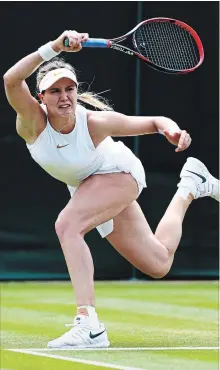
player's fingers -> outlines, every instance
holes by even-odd
[[[81,42],[84,42],[88,40],[89,36],[89,34],[87,33],[83,33],[79,34],[81,35]]]
[[[77,33],[79,32],[72,30],[70,30],[65,32],[66,35],[64,36],[68,37],[69,41],[69,47],[70,49],[74,49],[78,48],[82,41],[84,42],[85,41],[88,39],[88,33]]]
[[[78,46],[80,43],[80,38],[76,35],[74,34],[73,36],[72,33],[69,37],[69,46],[70,48],[74,48],[78,47]]]
[[[178,144],[178,149],[182,149],[184,145],[184,141],[186,137],[186,133],[187,134],[185,130],[182,130]]]
[[[71,49],[72,52],[77,52],[81,50],[82,49],[82,45],[80,43],[79,45]]]
[[[175,151],[178,152],[182,151],[188,148],[191,144],[192,140],[189,134],[187,132],[184,139],[184,141],[181,147],[180,148],[179,144]]]
[[[189,134],[187,132],[183,143],[183,147],[186,148],[190,145],[191,141],[191,138]]]

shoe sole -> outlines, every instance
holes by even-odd
[[[104,342],[98,343],[94,345],[94,344],[82,346],[73,346],[69,345],[63,346],[53,346],[47,345],[48,348],[61,348],[66,349],[83,348],[108,348],[110,346],[110,342],[108,341],[109,342]]]

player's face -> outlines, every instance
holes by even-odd
[[[74,82],[67,78],[61,78],[49,88],[45,91],[41,100],[47,106],[47,110],[50,114],[58,116],[66,117],[71,115],[75,113],[77,102],[77,88]]]

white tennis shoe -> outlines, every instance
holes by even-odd
[[[71,348],[69,349],[78,348],[104,348],[109,347],[110,343],[108,339],[106,330],[103,324],[98,323],[95,327],[91,325],[90,317],[79,315],[74,318],[74,324],[68,324],[65,326],[72,326],[72,328],[67,332],[60,337],[56,339],[49,342],[47,346],[51,348]]]
[[[212,176],[206,167],[202,162],[195,158],[189,157],[184,165],[180,174],[181,182],[176,186],[188,187],[189,182],[192,189],[192,194],[196,200],[201,197],[209,196],[213,198],[219,202],[219,180]],[[189,178],[193,179],[193,183],[190,179]]]

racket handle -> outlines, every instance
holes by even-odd
[[[82,47],[100,48],[107,48],[111,46],[111,41],[105,39],[91,38],[86,41],[81,43]],[[67,36],[64,40],[64,45],[65,47],[69,47],[69,40]]]

